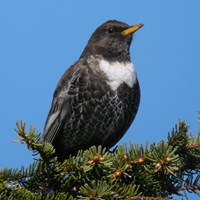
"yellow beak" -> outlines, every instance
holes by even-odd
[[[120,33],[125,36],[126,36],[134,33],[142,27],[145,25],[140,23],[135,25],[134,25],[125,30]]]

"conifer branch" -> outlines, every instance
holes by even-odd
[[[20,139],[18,142],[27,144],[28,149],[32,151],[34,156],[39,155],[36,161],[27,168],[15,169],[0,169],[0,198],[4,199],[8,197],[16,199],[77,199],[140,199],[169,199],[174,194],[180,194],[181,191],[187,191],[197,193],[200,189],[200,176],[198,175],[200,171],[200,152],[199,148],[200,142],[200,134],[195,138],[188,134],[188,126],[182,121],[179,122],[168,136],[168,141],[162,141],[154,144],[136,145],[131,144],[128,146],[123,145],[118,147],[114,152],[110,152],[100,146],[91,148],[85,151],[80,150],[76,156],[71,156],[62,163],[57,160],[53,146],[50,144],[39,140],[39,134],[34,127],[30,126],[28,133],[23,122],[18,122],[16,131]]]

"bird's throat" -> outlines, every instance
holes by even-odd
[[[99,66],[100,70],[104,72],[108,79],[107,83],[108,83],[112,90],[117,90],[117,89],[122,83],[126,83],[128,86],[132,88],[133,86],[137,81],[137,77],[134,65],[130,62],[127,62],[127,63],[115,61],[116,62],[110,62],[103,59],[99,59]]]

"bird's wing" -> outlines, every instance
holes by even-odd
[[[76,83],[79,78],[80,73],[81,69],[78,65],[76,62],[75,64],[70,67],[64,74],[59,82],[55,91],[50,111],[47,118],[43,134],[41,138],[50,143],[53,143],[65,122],[66,117],[70,114],[70,102],[73,97],[77,94],[78,90],[76,86]],[[76,65],[76,67],[73,66]]]

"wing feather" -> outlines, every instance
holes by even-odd
[[[79,78],[81,69],[78,64],[79,63],[76,63],[70,67],[64,74],[60,80],[55,90],[53,99],[50,111],[49,112],[45,125],[44,132],[42,135],[42,139],[50,143],[53,143],[57,137],[60,131],[65,123],[67,117],[70,113],[70,104],[71,100],[75,97],[78,92],[77,84],[76,83]],[[76,67],[73,66],[76,65]]]

